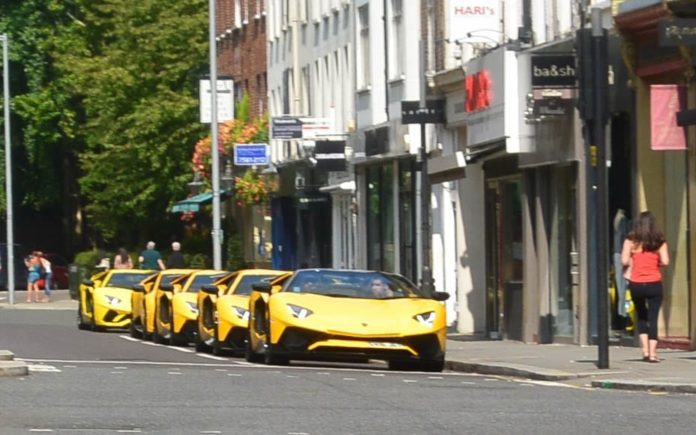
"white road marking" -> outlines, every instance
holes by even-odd
[[[123,372],[121,371],[111,371],[110,374],[123,374]]]
[[[215,371],[224,372],[228,371],[226,370],[228,369],[215,369]]]
[[[132,429],[128,430],[117,430],[118,433],[141,433],[143,432],[139,429]]]
[[[29,364],[28,366],[28,370],[32,372],[48,372],[59,373],[63,371],[51,365],[39,364]]]
[[[355,378],[343,378],[344,381],[354,381],[357,379]]]
[[[242,374],[232,373],[228,373],[227,376],[238,377],[242,377]]]
[[[196,353],[196,355],[202,357],[220,361],[227,361],[228,359],[229,358],[220,357],[203,353]]]
[[[405,383],[415,383],[419,382],[417,380],[405,379],[402,381]]]
[[[317,372],[317,375],[330,375],[330,373],[328,372]]]
[[[192,349],[187,348],[179,347],[168,346],[168,348],[182,352],[187,353],[193,353],[196,352]]]
[[[445,379],[441,376],[428,376],[428,379],[440,380]]]
[[[51,429],[35,428],[33,428],[28,431],[30,432],[53,432],[53,430]]]
[[[202,431],[198,432],[201,434],[220,434],[223,432],[219,431],[215,431],[211,430],[212,431]]]
[[[576,389],[580,389],[591,390],[596,391],[596,389],[580,387],[572,385],[562,383],[558,382],[538,380],[529,380],[525,379],[523,380],[512,380],[515,382],[521,383],[522,385],[526,384],[533,385],[545,386],[554,387],[559,387]]]
[[[77,368],[77,366],[75,365],[65,365],[62,367],[67,368]]]
[[[286,375],[287,378],[298,378],[298,376],[294,375]]]
[[[476,385],[476,383],[475,382],[461,381],[461,384],[470,385]]]
[[[485,378],[484,381],[491,382],[498,382],[499,380],[500,379]]]
[[[386,375],[382,373],[372,373],[371,376],[376,377],[383,377]]]
[[[168,372],[169,375],[182,375],[182,373],[180,372]]]
[[[288,435],[309,435],[308,433],[302,432],[289,432]]]
[[[127,335],[119,335],[119,337],[125,339],[129,341],[137,342],[141,342],[142,340],[135,338],[132,337]]]

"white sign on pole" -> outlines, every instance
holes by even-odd
[[[450,0],[449,4],[450,6],[448,15],[450,22],[449,41],[464,41],[472,43],[485,43],[490,44],[494,42],[501,43],[503,38],[501,34],[501,2],[488,0]]]
[[[230,78],[219,78],[216,80],[217,86],[217,119],[218,123],[234,119],[234,81]],[[200,123],[211,123],[211,86],[210,79],[199,79]]]

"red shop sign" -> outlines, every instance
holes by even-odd
[[[489,72],[485,69],[474,74],[466,76],[465,81],[466,98],[465,111],[468,112],[472,112],[482,110],[490,107],[493,98],[492,87],[492,83]]]

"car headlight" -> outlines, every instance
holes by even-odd
[[[429,311],[431,312],[427,312],[419,314],[413,317],[416,321],[418,321],[421,325],[429,327],[432,327],[436,318],[436,314],[435,311]]]
[[[238,318],[244,320],[244,321],[248,321],[249,317],[249,311],[246,309],[236,306],[232,306],[232,308]]]
[[[188,301],[186,301],[186,304],[192,312],[197,314],[198,312],[198,308],[197,303]]]
[[[108,305],[114,306],[114,307],[119,305],[121,302],[121,301],[118,297],[107,295],[105,295]]]
[[[287,306],[291,314],[296,318],[300,319],[304,319],[308,317],[314,313],[310,310],[306,308],[291,304],[287,304]]]

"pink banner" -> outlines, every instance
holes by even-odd
[[[686,92],[685,87],[681,85],[650,85],[651,107],[651,149],[656,151],[673,150],[686,150],[687,145],[686,140],[686,132],[684,128],[677,125],[677,113],[687,107],[685,102]]]

